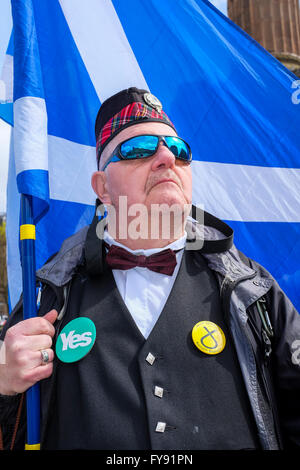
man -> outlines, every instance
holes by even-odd
[[[91,225],[64,242],[60,250],[36,275],[43,287],[39,317],[23,321],[21,301],[4,327],[6,362],[0,366],[1,424],[4,447],[23,448],[25,441],[25,411],[21,400],[25,391],[41,379],[41,444],[43,449],[236,449],[275,449],[300,446],[300,368],[296,349],[300,336],[300,317],[273,279],[262,267],[239,252],[232,243],[232,229],[212,216],[194,209],[189,217],[192,197],[191,152],[189,145],[177,135],[175,128],[157,99],[147,91],[129,88],[108,99],[101,107],[96,120],[97,155],[99,170],[92,175],[92,186],[98,197],[96,213]],[[168,215],[169,224],[163,223]]]

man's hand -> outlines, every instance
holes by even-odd
[[[55,333],[54,323],[58,314],[56,310],[52,310],[42,317],[36,317],[24,320],[13,326],[7,330],[4,341],[5,353],[5,364],[0,364],[0,393],[4,395],[13,395],[17,393],[21,393],[25,391],[37,382],[48,377],[52,374],[53,366],[54,352],[51,348],[52,344],[52,339]],[[43,364],[42,359],[41,350],[47,351],[49,358],[49,362]]]

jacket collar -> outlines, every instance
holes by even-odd
[[[225,223],[208,213],[200,211],[193,206],[192,214],[188,219],[186,227],[187,235],[186,250],[192,250],[200,252],[207,260],[210,268],[233,281],[255,273],[255,271],[243,263],[236,248],[233,243],[233,229]],[[106,268],[104,246],[101,235],[106,225],[105,220],[99,221],[96,210],[92,223],[64,241],[58,253],[49,260],[42,268],[37,271],[37,278],[42,282],[47,282],[59,287],[65,285],[72,277],[79,266],[85,264],[87,271],[90,275],[100,275]],[[191,217],[196,214],[196,218]]]

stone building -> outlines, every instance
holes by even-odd
[[[300,15],[299,0],[228,0],[228,16],[237,24],[294,73],[300,77]]]

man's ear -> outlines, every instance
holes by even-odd
[[[103,204],[111,204],[111,201],[110,196],[107,190],[107,185],[106,174],[102,171],[97,171],[93,173],[91,180],[91,184],[94,191],[97,195]]]

